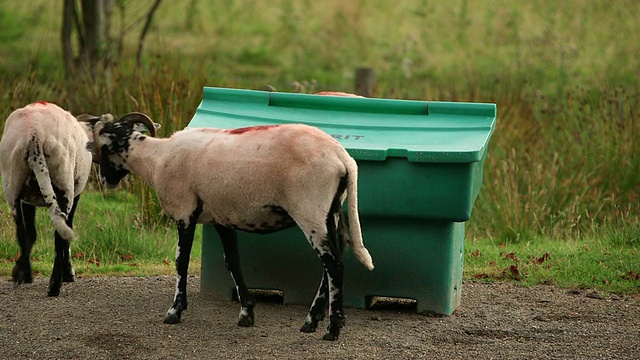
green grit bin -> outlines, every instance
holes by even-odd
[[[366,308],[375,297],[403,298],[417,300],[417,312],[449,315],[460,305],[462,291],[465,221],[470,218],[474,202],[482,185],[484,162],[487,156],[489,140],[495,128],[496,104],[400,100],[334,96],[205,87],[202,100],[188,127],[210,127],[227,129],[270,124],[303,123],[318,127],[338,140],[358,163],[359,169],[358,193],[359,211],[364,241],[373,258],[375,269],[370,271],[357,261],[349,248],[345,253],[344,306]],[[284,304],[310,305],[317,291],[322,275],[322,263],[298,227],[265,235],[253,234],[237,231],[242,272],[249,288],[282,291]],[[234,284],[225,266],[221,243],[213,226],[204,224],[201,278],[201,293],[219,300],[232,300],[235,292]]]

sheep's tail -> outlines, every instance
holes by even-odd
[[[29,143],[27,161],[29,167],[33,172],[41,192],[43,198],[49,209],[49,213],[55,229],[62,238],[69,241],[73,240],[74,236],[74,231],[66,224],[67,216],[60,208],[56,199],[56,195],[53,188],[47,164],[40,141],[34,137]]]
[[[349,226],[349,232],[352,246],[355,257],[366,267],[372,271],[374,267],[372,258],[369,252],[365,247],[363,241],[358,211],[357,187],[358,175],[358,169],[355,160],[349,157],[346,162],[347,172],[347,211]]]

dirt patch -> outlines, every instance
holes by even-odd
[[[615,296],[598,296],[589,291],[565,290],[550,286],[527,288],[508,283],[492,284],[464,283],[461,307],[451,317],[432,317],[416,314],[410,303],[390,301],[378,303],[375,310],[346,309],[347,323],[339,340],[334,343],[321,340],[326,322],[316,334],[304,334],[298,330],[307,312],[307,307],[275,304],[271,298],[263,298],[256,308],[256,325],[250,329],[235,326],[240,306],[234,302],[214,301],[199,293],[199,278],[190,276],[188,283],[189,305],[179,325],[164,325],[161,320],[172,302],[174,277],[114,277],[80,278],[74,283],[64,285],[58,298],[46,298],[48,279],[38,277],[33,284],[16,286],[5,276],[0,283],[0,297],[4,312],[0,328],[0,345],[3,358],[56,359],[252,359],[403,359],[407,358],[460,359],[525,358],[529,359],[596,358],[637,358],[640,353],[640,304],[638,299]]]

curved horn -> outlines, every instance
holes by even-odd
[[[87,122],[92,124],[90,125],[94,125],[96,122],[100,121],[107,122],[111,122],[114,120],[113,115],[109,113],[106,113],[99,116],[97,116],[89,114],[82,114],[75,117],[79,122]]]
[[[132,112],[125,115],[117,122],[139,123],[146,126],[150,134],[150,136],[155,137],[156,133],[155,125],[151,118],[145,114],[137,112]]]
[[[89,122],[96,121],[100,119],[100,117],[89,114],[82,114],[77,116],[76,117],[77,121],[84,122]]]

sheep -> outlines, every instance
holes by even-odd
[[[237,243],[236,230],[254,233],[269,233],[298,225],[323,262],[323,276],[309,312],[300,330],[304,332],[315,332],[318,323],[329,311],[330,321],[324,340],[336,340],[345,322],[343,310],[343,266],[342,256],[349,234],[355,257],[369,269],[373,269],[372,258],[363,243],[357,208],[357,163],[335,139],[317,128],[302,124],[270,125],[233,129],[194,128],[182,130],[165,139],[154,138],[157,125],[143,113],[129,113],[116,122],[96,124],[94,136],[101,154],[100,171],[101,182],[109,187],[117,187],[120,180],[130,172],[138,175],[155,190],[162,208],[176,222],[178,233],[176,260],[177,281],[173,304],[166,314],[163,322],[171,324],[180,322],[182,311],[187,309],[186,285],[190,256],[196,224],[201,223],[213,224],[222,241],[225,263],[235,284],[241,306],[237,325],[248,327],[254,324],[254,302],[241,273]],[[346,197],[350,234],[347,233],[342,205]],[[136,130],[140,123],[148,128],[150,137]]]
[[[12,208],[20,254],[12,271],[13,281],[18,284],[33,282],[30,260],[31,249],[36,240],[35,215],[36,207],[47,207],[55,229],[55,245],[56,255],[48,290],[48,296],[58,296],[63,282],[73,282],[76,276],[71,264],[69,244],[74,237],[72,224],[80,194],[85,187],[90,173],[92,160],[97,160],[87,147],[91,145],[93,137],[93,126],[98,120],[107,121],[112,120],[110,113],[99,117],[86,114],[80,115],[77,119],[68,112],[53,103],[39,101],[28,105],[12,112],[6,120],[3,135],[0,141],[0,171],[5,199]]]

